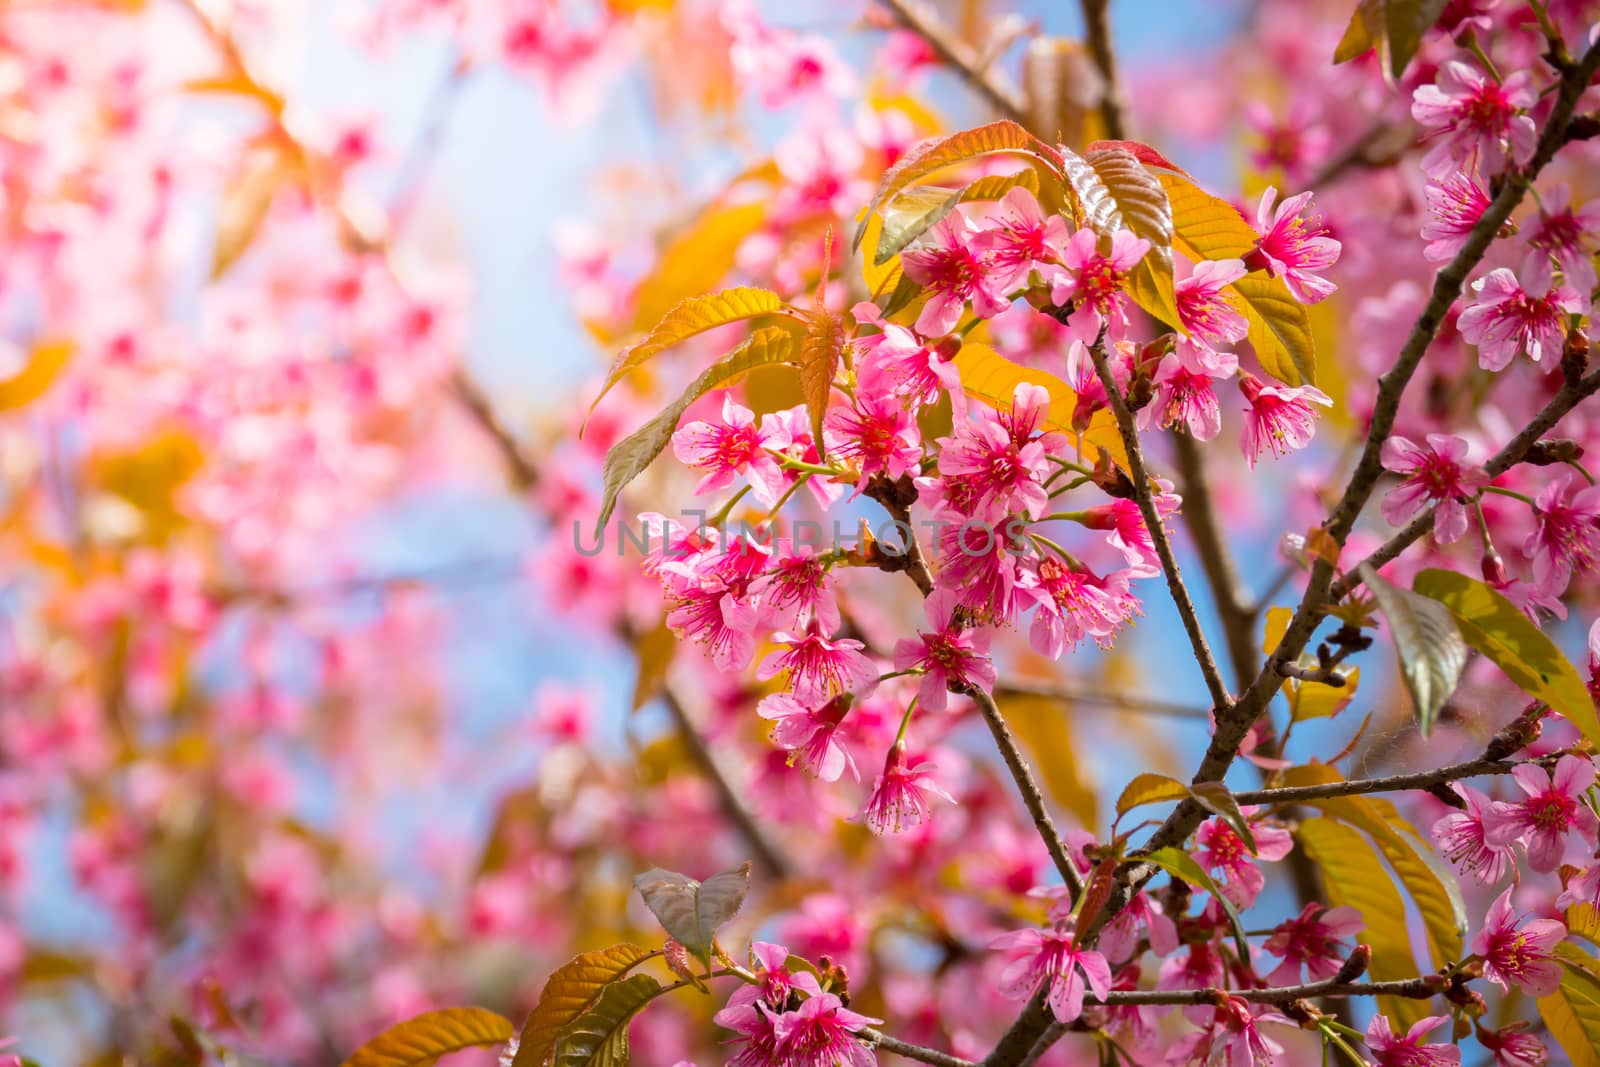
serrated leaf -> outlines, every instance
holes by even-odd
[[[541,1067],[552,1051],[561,1030],[579,1018],[606,988],[651,953],[634,944],[621,944],[578,955],[556,970],[547,981],[536,1005],[524,1025],[512,1067]]]
[[[831,396],[832,387],[842,354],[845,334],[841,317],[820,307],[810,314],[805,335],[800,348],[799,361],[801,392],[809,413],[814,443],[820,457],[826,454],[822,426]]]
[[[745,240],[763,226],[767,219],[767,203],[758,200],[730,205],[712,205],[663,248],[652,271],[637,284],[634,291],[634,315],[626,330],[614,339],[619,341],[649,330],[681,302],[698,296],[718,286],[735,264],[738,250]]]
[[[1436,24],[1447,4],[1447,0],[1361,0],[1337,46],[1334,56],[1334,64],[1347,62],[1377,47],[1383,69],[1390,79],[1399,79],[1416,53],[1427,30]]]
[[[1210,876],[1186,851],[1173,847],[1167,847],[1151,852],[1141,858],[1160,867],[1170,875],[1205,891],[1221,906],[1229,920],[1240,959],[1247,960],[1251,957],[1242,922],[1235,906],[1222,892]]]
[[[1375,981],[1417,978],[1418,969],[1407,933],[1404,902],[1392,880],[1386,875],[1380,855],[1359,831],[1332,818],[1303,819],[1295,833],[1302,847],[1321,872],[1329,905],[1354,907],[1361,914],[1365,927],[1356,937],[1373,949],[1370,972]],[[1426,1014],[1426,1003],[1387,996],[1379,999],[1380,1010],[1402,1020],[1407,1028]]]
[[[1567,1054],[1574,1067],[1600,1067],[1600,984],[1587,967],[1568,966],[1556,992],[1537,1000],[1540,1015],[1552,1035]],[[1594,966],[1600,969],[1600,961],[1594,961]],[[1571,948],[1563,944],[1558,950]]]
[[[631,372],[646,363],[664,350],[692,337],[724,325],[777,313],[787,305],[776,293],[761,288],[737,287],[686,299],[676,305],[651,327],[648,334],[639,342],[623,350],[612,364],[601,390],[589,407],[591,413],[611,389]]]
[[[633,882],[647,905],[666,931],[692,953],[702,958],[707,958],[716,931],[736,914],[748,891],[752,864],[747,861],[738,867],[713,876],[702,883],[672,871],[654,868],[636,877]]]
[[[1439,711],[1456,688],[1467,659],[1467,648],[1450,610],[1437,600],[1394,586],[1364,563],[1357,572],[1375,598],[1387,622],[1395,645],[1402,677],[1413,699],[1420,732],[1427,737]]]
[[[25,407],[41,397],[59,377],[73,354],[74,347],[71,341],[58,339],[36,342],[28,351],[26,362],[18,372],[10,377],[0,381],[0,411],[16,410]]]
[[[903,190],[937,172],[987,155],[1000,154],[1020,155],[1044,164],[1054,171],[1059,171],[1060,157],[1056,149],[1039,140],[1015,122],[1004,120],[939,138],[931,138],[912,146],[882,177],[878,191],[868,209],[867,218],[877,214],[883,206]],[[860,248],[865,232],[865,219],[853,237],[852,248]]]
[[[1000,410],[1009,410],[1018,384],[1029,383],[1045,387],[1051,398],[1050,406],[1040,429],[1063,434],[1070,440],[1079,440],[1071,422],[1077,395],[1065,381],[1047,372],[1013,363],[986,344],[968,342],[962,346],[954,361],[965,393]],[[1094,414],[1080,445],[1080,458],[1092,464],[1102,450],[1126,471],[1127,457],[1115,419],[1107,408]]]
[[[1450,611],[1466,644],[1482,653],[1527,694],[1561,713],[1592,743],[1600,748],[1600,722],[1583,677],[1557,645],[1499,592],[1480,581],[1450,570],[1428,569],[1419,573],[1413,583],[1414,592],[1441,602]]]
[[[1195,801],[1204,809],[1223,820],[1234,831],[1253,856],[1259,851],[1248,823],[1237,802],[1224,784],[1219,782],[1205,782],[1191,786],[1190,792]]]
[[[604,988],[594,1006],[563,1028],[556,1039],[551,1067],[626,1067],[629,1060],[628,1027],[633,1017],[662,990],[660,983],[648,975],[634,975],[624,980],[610,983]]]
[[[1091,826],[1098,823],[1097,797],[1091,781],[1086,781],[1080,769],[1089,765],[1087,761],[1078,759],[1070,704],[1033,694],[1001,697],[1000,706],[1005,720],[1020,742],[1031,755],[1042,786],[1052,800],[1075,816],[1082,825]]]
[[[792,335],[783,329],[768,327],[759,330],[726,357],[701,374],[674,402],[643,427],[609,449],[604,463],[602,503],[596,530],[603,530],[624,487],[645,470],[667,445],[684,411],[699,397],[712,390],[732,383],[756,366],[791,361],[794,349]]]
[[[1292,297],[1283,281],[1255,271],[1229,286],[1230,301],[1249,323],[1248,339],[1263,369],[1288,385],[1316,383],[1316,357],[1314,336],[1308,311]],[[1175,249],[1196,261],[1243,258],[1254,246],[1259,235],[1231,204],[1206,192],[1180,172],[1159,169],[1152,171],[1167,194],[1173,217]]]
[[[1148,772],[1135,776],[1123,790],[1116,804],[1116,812],[1119,817],[1139,806],[1173,800],[1182,800],[1190,795],[1189,787],[1184,783],[1164,775]]]
[[[1468,917],[1458,882],[1428,843],[1422,840],[1387,798],[1372,796],[1319,798],[1304,803],[1366,833],[1380,850],[1421,915],[1432,958],[1439,967],[1460,959]],[[1329,765],[1317,763],[1286,770],[1282,782],[1289,786],[1319,785],[1342,781],[1340,774]]]
[[[507,1043],[516,1032],[512,1022],[494,1012],[477,1008],[451,1008],[426,1013],[391,1027],[363,1045],[344,1062],[344,1067],[431,1067],[441,1056],[468,1048],[492,1046]]]
[[[1181,331],[1181,321],[1176,308],[1172,260],[1174,223],[1171,205],[1160,181],[1127,148],[1117,145],[1106,145],[1088,152],[1083,158],[1105,191],[1094,216],[1087,221],[1096,232],[1106,237],[1124,227],[1151,243],[1151,249],[1130,274],[1127,281],[1129,294],[1140,307],[1161,321]],[[1073,165],[1071,153],[1065,153],[1067,171],[1075,192],[1088,177]]]

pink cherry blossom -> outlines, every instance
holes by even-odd
[[[1531,290],[1546,291],[1554,284],[1553,266],[1559,266],[1567,288],[1579,294],[1592,293],[1598,283],[1593,254],[1600,243],[1600,200],[1593,200],[1576,209],[1570,206],[1570,190],[1565,186],[1558,186],[1543,194],[1535,223],[1524,231],[1528,250],[1522,262],[1520,274]]]
[[[1511,867],[1514,857],[1510,845],[1493,845],[1487,840],[1484,821],[1492,802],[1485,794],[1463,783],[1455,782],[1450,787],[1464,802],[1466,809],[1452,812],[1437,820],[1432,829],[1432,836],[1446,858],[1485,884],[1497,883]]]
[[[839,997],[832,993],[821,993],[805,1000],[798,1009],[778,1016],[775,1025],[784,1067],[875,1067],[876,1058],[858,1035],[864,1027],[882,1023],[882,1019],[862,1015],[844,1007]]]
[[[1294,845],[1288,830],[1263,823],[1251,824],[1251,833],[1255,840],[1256,854],[1252,856],[1245,843],[1227,823],[1218,817],[1204,822],[1196,832],[1196,860],[1208,869],[1222,875],[1221,891],[1239,908],[1251,906],[1265,885],[1265,877],[1255,864],[1254,859],[1273,861],[1284,859]],[[1247,817],[1252,812],[1248,809],[1241,809]]]
[[[1588,486],[1569,496],[1568,491],[1575,473],[1564,469],[1541,486],[1535,501],[1534,516],[1537,524],[1524,543],[1523,552],[1532,562],[1533,577],[1543,591],[1558,594],[1566,588],[1574,572],[1590,572],[1600,560],[1600,487]]]
[[[1402,1036],[1395,1036],[1387,1017],[1380,1013],[1373,1017],[1366,1032],[1366,1043],[1374,1056],[1376,1067],[1449,1067],[1460,1063],[1459,1049],[1451,1044],[1424,1044],[1422,1039],[1450,1019],[1445,1016],[1434,1016],[1421,1019]]]
[[[1168,956],[1175,951],[1180,943],[1175,922],[1164,911],[1160,903],[1147,892],[1138,892],[1131,897],[1127,906],[1102,929],[1098,947],[1107,960],[1120,961],[1132,959],[1136,956],[1142,932],[1148,939],[1150,950],[1160,957]]]
[[[1562,756],[1551,773],[1526,763],[1513,768],[1512,776],[1526,796],[1522,801],[1493,803],[1484,817],[1485,839],[1490,845],[1503,846],[1519,840],[1526,846],[1529,864],[1537,872],[1553,872],[1561,862],[1570,834],[1575,834],[1592,849],[1600,823],[1582,796],[1595,782],[1596,774],[1593,762],[1584,756]]]
[[[756,984],[741,984],[728,998],[727,1009],[752,1006],[759,1002],[776,1011],[781,1011],[786,1004],[792,991],[798,991],[809,997],[818,995],[822,992],[815,976],[806,970],[790,970],[787,965],[790,954],[786,947],[762,941],[751,941],[750,954],[754,963],[753,972],[758,980]]]
[[[927,710],[937,712],[946,709],[949,687],[965,688],[975,686],[989,692],[997,677],[993,662],[988,658],[989,635],[981,629],[965,629],[955,624],[954,615],[958,603],[955,593],[940,588],[925,600],[925,612],[931,629],[899,641],[894,648],[895,670],[900,671],[918,669],[924,672],[918,691],[919,704]]]
[[[979,239],[980,232],[963,211],[959,207],[927,231],[916,245],[902,252],[901,259],[906,276],[926,288],[931,294],[916,323],[917,331],[928,336],[944,335],[954,329],[968,303],[979,318],[992,318],[1008,306],[1003,280],[992,271],[990,259]]]
[[[1508,158],[1517,165],[1527,161],[1533,153],[1536,137],[1534,122],[1523,111],[1534,104],[1531,73],[1517,70],[1502,85],[1460,60],[1451,59],[1440,65],[1436,84],[1418,86],[1413,93],[1412,115],[1425,129],[1424,137],[1436,142],[1421,162],[1422,169],[1432,177],[1441,178],[1456,170],[1498,171]]]
[[[734,401],[730,395],[724,397],[720,422],[697,421],[684,425],[673,434],[674,453],[686,465],[706,472],[694,491],[698,494],[716,492],[730,487],[738,475],[746,475],[755,496],[769,507],[775,505],[784,488],[784,475],[776,460],[767,450],[774,445],[772,430],[764,423],[758,428],[753,412]]]
[[[1030,632],[1030,642],[1036,651],[1053,659],[1076,647],[1086,637],[1092,638],[1103,648],[1110,648],[1118,631],[1140,613],[1139,602],[1127,590],[1127,572],[1112,572],[1101,578],[1089,570],[1069,566],[1051,556],[1040,561],[1037,570],[1037,582],[1025,591],[1037,602]]]
[[[1183,326],[1191,336],[1213,348],[1244,340],[1248,331],[1248,323],[1227,298],[1226,287],[1246,275],[1247,269],[1240,259],[1206,260],[1197,263],[1187,277],[1176,283],[1176,304]]]
[[[1583,310],[1584,305],[1577,293],[1565,286],[1534,291],[1526,289],[1509,269],[1499,268],[1473,283],[1472,290],[1479,295],[1458,317],[1458,327],[1464,340],[1479,347],[1479,365],[1490,371],[1504,370],[1518,354],[1526,354],[1533,363],[1540,363],[1546,354],[1559,355],[1565,334],[1565,315]]]
[[[1426,214],[1420,236],[1429,243],[1424,248],[1425,258],[1435,262],[1447,261],[1454,257],[1464,245],[1468,236],[1490,203],[1488,193],[1469,173],[1452,172],[1441,181],[1429,183],[1426,193]]]
[[[812,545],[796,545],[786,538],[777,542],[767,570],[750,584],[750,592],[759,600],[764,622],[791,630],[801,630],[813,622],[827,632],[836,632],[840,625],[840,616],[831,573],[827,564]]]
[[[1115,499],[1108,503],[1093,506],[1078,513],[1078,519],[1085,528],[1108,531],[1107,543],[1122,553],[1127,564],[1126,572],[1130,577],[1145,578],[1160,574],[1160,561],[1138,502],[1126,499]],[[1158,516],[1164,521],[1176,514],[1181,504],[1181,498],[1170,492],[1171,484],[1161,479],[1153,498]]]
[[[1478,1041],[1492,1055],[1494,1067],[1542,1067],[1549,1062],[1549,1054],[1543,1042],[1533,1034],[1526,1032],[1529,1024],[1525,1019],[1493,1031],[1479,1027],[1477,1034]]]
[[[1038,269],[1047,285],[1061,274],[1060,261],[1069,239],[1068,222],[1059,214],[1045,215],[1034,194],[1027,188],[1020,186],[1009,190],[981,226],[992,269],[998,273],[1006,289],[1025,284],[1031,271]]]
[[[875,476],[880,475],[893,479],[918,471],[922,455],[922,444],[916,423],[910,411],[894,396],[861,392],[853,405],[832,407],[828,412],[826,426],[832,455],[860,464],[859,491]]]
[[[1034,436],[1032,432],[1050,408],[1050,395],[1043,387],[1024,382],[1016,387],[1010,412],[988,415],[982,410],[958,427],[954,436],[943,441],[939,461],[940,474],[964,480],[974,495],[970,511],[978,517],[993,518],[1004,514],[1027,513],[1040,518],[1047,513],[1049,502],[1042,483],[1053,469],[1048,457],[1064,450],[1067,442],[1059,435]]]
[[[846,770],[858,781],[860,776],[853,758],[838,736],[839,729],[850,708],[849,698],[837,697],[817,707],[808,706],[789,693],[777,693],[764,697],[757,706],[757,713],[763,718],[775,721],[770,737],[775,744],[791,753],[789,761],[826,782],[837,781]]]
[[[1076,339],[1086,344],[1094,343],[1106,328],[1113,339],[1120,337],[1128,324],[1127,311],[1128,300],[1124,291],[1127,277],[1152,246],[1150,242],[1123,228],[1112,235],[1109,254],[1099,252],[1099,240],[1094,230],[1082,229],[1072,235],[1062,256],[1063,272],[1053,277],[1050,298],[1057,307],[1064,307],[1071,303],[1075,308],[1067,322]]]
[[[897,741],[890,749],[882,772],[876,782],[863,811],[863,821],[875,834],[896,833],[919,826],[932,816],[931,796],[954,805],[955,799],[932,778],[936,766],[921,756],[909,757],[904,741]]]
[[[906,327],[883,321],[875,304],[864,302],[851,310],[856,322],[876,325],[882,332],[852,341],[861,392],[868,395],[890,394],[902,397],[914,404],[932,404],[948,391],[955,397],[961,395],[959,373],[952,360],[959,347],[953,342],[938,345],[925,343]]]
[[[1156,393],[1154,400],[1139,411],[1138,416],[1141,427],[1147,427],[1159,419],[1162,425],[1182,426],[1197,440],[1210,441],[1221,432],[1221,408],[1214,386],[1216,381],[1233,377],[1238,371],[1238,358],[1230,353],[1212,352],[1180,340],[1172,352],[1162,357],[1154,378]]]
[[[1333,293],[1338,286],[1319,275],[1337,261],[1341,250],[1341,243],[1332,237],[1321,215],[1312,204],[1312,192],[1304,192],[1277,204],[1277,188],[1268,187],[1258,209],[1258,226],[1261,234],[1254,249],[1244,258],[1244,266],[1252,270],[1263,269],[1271,276],[1282,278],[1296,300],[1308,304],[1317,303]]]
[[[1212,1018],[1204,1028],[1183,1036],[1172,1050],[1171,1061],[1220,1067],[1255,1067],[1276,1062],[1284,1051],[1283,1046],[1260,1031],[1258,1024],[1262,1022],[1293,1025],[1288,1018],[1278,1013],[1257,1008],[1241,998],[1225,996],[1212,1010]]]
[[[1425,448],[1398,434],[1384,441],[1380,455],[1385,469],[1405,476],[1399,485],[1387,493],[1382,503],[1383,516],[1393,525],[1402,526],[1427,505],[1435,505],[1433,528],[1435,540],[1444,545],[1458,540],[1468,531],[1467,503],[1490,481],[1481,469],[1467,463],[1468,443],[1460,437],[1428,433]]]
[[[774,1017],[762,1002],[734,1005],[730,1003],[713,1015],[713,1022],[718,1026],[733,1032],[735,1036],[727,1043],[738,1048],[728,1059],[729,1067],[781,1067],[784,1061]]]
[[[1111,974],[1105,956],[1094,950],[1078,948],[1073,931],[1058,926],[1047,929],[1024,929],[999,935],[990,942],[990,948],[1007,951],[1021,950],[1025,953],[1007,965],[1000,978],[1002,994],[1014,1000],[1025,1000],[1043,985],[1047,987],[1046,1002],[1058,1022],[1071,1023],[1082,1014],[1086,991],[1102,999],[1110,992]]]
[[[1314,901],[1305,905],[1297,916],[1279,924],[1263,945],[1265,951],[1281,958],[1282,964],[1265,977],[1272,985],[1292,985],[1304,981],[1328,980],[1337,973],[1348,953],[1344,940],[1358,933],[1365,926],[1360,912],[1350,907],[1329,907]]]
[[[757,677],[766,680],[786,672],[788,685],[800,701],[820,704],[844,693],[859,693],[875,684],[878,672],[871,661],[862,651],[862,642],[848,638],[828,638],[814,625],[803,633],[776,632],[772,640],[779,647],[763,659],[757,670]]]
[[[1484,976],[1508,992],[1514,985],[1532,997],[1546,996],[1554,992],[1561,980],[1563,968],[1553,955],[1553,947],[1565,938],[1568,929],[1562,922],[1548,919],[1532,919],[1518,928],[1512,913],[1510,898],[1514,887],[1508,887],[1491,905],[1481,928],[1471,944],[1473,952],[1484,959]]]
[[[1240,387],[1250,405],[1246,412],[1241,445],[1247,463],[1252,469],[1264,449],[1270,449],[1274,456],[1281,457],[1308,446],[1315,432],[1316,414],[1313,406],[1332,407],[1332,399],[1312,385],[1293,387],[1265,384],[1248,372],[1240,376]]]

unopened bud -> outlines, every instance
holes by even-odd
[[[933,346],[932,353],[942,362],[949,362],[955,359],[961,349],[963,341],[959,335],[950,335],[943,338]]]
[[[1274,272],[1269,259],[1261,249],[1259,243],[1243,256],[1241,261],[1249,272],[1264,271],[1270,276],[1275,276]]]
[[[1523,461],[1536,466],[1547,466],[1564,464],[1578,460],[1584,455],[1584,448],[1577,442],[1570,439],[1553,439],[1535,442],[1528,450]]]
[[[1568,333],[1563,349],[1561,365],[1565,381],[1570,385],[1576,385],[1587,369],[1590,351],[1590,341],[1586,332],[1574,327]]]
[[[1367,971],[1371,961],[1372,951],[1370,945],[1361,942],[1355,948],[1336,974],[1333,981],[1337,983],[1345,983],[1354,981]]]
[[[1509,578],[1502,558],[1496,550],[1491,547],[1487,547],[1481,561],[1481,571],[1484,581],[1491,586],[1497,588],[1504,588],[1509,582]]]

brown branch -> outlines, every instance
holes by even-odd
[[[1108,18],[1109,0],[1080,0],[1081,11],[1085,23],[1086,43],[1102,78],[1103,86],[1100,108],[1107,138],[1121,140],[1127,136],[1122,107],[1114,53],[1111,43]]]
[[[1527,765],[1549,768],[1566,752],[1559,752],[1533,759],[1517,761],[1482,758],[1451,765],[1428,771],[1292,787],[1283,787],[1233,793],[1234,800],[1241,805],[1272,805],[1348,796],[1432,789],[1465,778],[1511,774],[1517,767]]]
[[[988,692],[975,688],[956,690],[969,696],[977,704],[1013,779],[1039,835],[1043,841],[1058,872],[1075,897],[1082,893],[1082,881],[1057,829],[1036,779],[1003,717],[994,698]]]
[[[1227,997],[1258,1003],[1285,1004],[1299,999],[1391,996],[1418,999],[1429,999],[1452,988],[1452,979],[1436,974],[1412,979],[1368,982],[1350,982],[1326,981],[1293,986],[1250,989],[1152,990],[1131,990],[1111,992],[1103,1001],[1091,996],[1085,999],[1085,1004],[1126,1005],[1204,1005],[1217,1003]]]
[[[1181,509],[1221,622],[1237,687],[1244,689],[1254,677],[1258,656],[1254,635],[1256,608],[1248,603],[1234,563],[1227,548],[1206,477],[1203,452],[1193,437],[1181,431],[1174,434],[1174,447],[1183,503]]]
[[[940,59],[958,73],[965,82],[1005,117],[1022,124],[1026,124],[1026,113],[1022,102],[1010,88],[999,83],[985,67],[980,56],[917,0],[883,0],[884,4],[902,26],[923,39]]]
[[[980,1067],[976,1063],[953,1055],[900,1040],[873,1028],[868,1027],[857,1031],[869,1046],[937,1067]]]
[[[1102,692],[1073,686],[1023,682],[997,684],[995,692],[997,696],[1009,695],[1040,698],[1071,704],[1086,704],[1161,717],[1204,720],[1209,718],[1210,710],[1202,707],[1171,702],[1136,694]]]
[[[1220,713],[1231,705],[1231,698],[1220,674],[1180,571],[1151,491],[1151,480],[1144,461],[1134,418],[1111,371],[1101,337],[1089,350],[1099,377],[1107,393],[1110,405],[1115,416],[1127,456],[1136,499],[1162,569],[1168,589],[1176,606],[1214,705]]]

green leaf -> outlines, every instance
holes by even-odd
[[[878,191],[856,231],[852,244],[853,249],[861,247],[867,220],[904,189],[939,171],[989,155],[998,154],[1020,155],[1043,164],[1053,172],[1059,172],[1060,156],[1056,149],[1039,140],[1014,121],[1002,120],[987,125],[924,141],[912,147],[883,175]]]
[[[547,981],[536,1005],[524,1025],[512,1067],[540,1067],[549,1056],[561,1031],[581,1016],[605,988],[650,954],[647,950],[632,944],[622,944],[578,955],[555,971]]]
[[[1556,644],[1500,593],[1479,580],[1445,569],[1427,569],[1416,575],[1413,591],[1443,603],[1453,616],[1466,643],[1486,656],[1528,695],[1561,713],[1590,741],[1600,747],[1600,721],[1583,677]]]
[[[662,351],[691,337],[723,325],[777,313],[786,306],[777,294],[764,289],[743,287],[730,289],[682,300],[654,325],[643,339],[620,353],[609,370],[601,391],[590,405],[591,413],[609,391],[632,371],[643,365]]]
[[[1222,907],[1229,920],[1241,961],[1251,958],[1241,919],[1233,903],[1225,896],[1206,871],[1186,851],[1170,846],[1149,853],[1140,858],[1159,867],[1174,877],[1206,892]]]
[[[1316,384],[1315,342],[1308,310],[1293,298],[1282,279],[1269,278],[1264,272],[1252,272],[1231,285],[1231,302],[1249,323],[1248,339],[1263,369],[1288,385]],[[1195,261],[1243,258],[1256,245],[1259,235],[1231,204],[1204,191],[1186,176],[1163,168],[1153,172],[1167,194],[1173,216],[1175,248]]]
[[[556,1039],[551,1067],[626,1067],[629,1060],[628,1028],[632,1018],[662,990],[660,983],[648,975],[634,975],[624,980],[610,983],[604,988],[594,1006],[563,1028]]]
[[[1361,0],[1334,53],[1334,64],[1340,64],[1356,58],[1377,47],[1386,76],[1398,80],[1418,50],[1423,34],[1439,20],[1448,0]]]
[[[1190,796],[1189,786],[1173,778],[1147,771],[1137,776],[1124,788],[1116,804],[1116,812],[1119,817],[1139,806],[1173,800],[1181,800]]]
[[[1224,784],[1218,781],[1194,784],[1190,789],[1191,795],[1202,808],[1222,819],[1241,840],[1254,856],[1258,850],[1253,834],[1237,802]]]
[[[1365,928],[1357,937],[1372,948],[1371,974],[1375,980],[1398,980],[1418,977],[1418,969],[1407,932],[1404,902],[1393,882],[1386,876],[1381,857],[1361,833],[1344,823],[1327,818],[1303,819],[1295,833],[1303,848],[1321,872],[1328,902],[1332,906],[1351,906],[1361,913]],[[1378,999],[1380,1010],[1401,1020],[1408,1027],[1426,1015],[1426,1002],[1387,997]]]
[[[430,1067],[441,1056],[468,1048],[493,1046],[507,1043],[516,1032],[512,1022],[494,1012],[478,1008],[451,1008],[426,1013],[391,1027],[363,1045],[344,1062],[344,1067]]]
[[[714,933],[737,913],[748,891],[752,864],[747,861],[736,868],[716,874],[702,883],[672,871],[654,868],[636,877],[633,883],[666,932],[692,953],[702,958],[708,958]]]
[[[674,402],[643,427],[611,448],[605,459],[602,505],[597,522],[597,531],[604,529],[622,489],[649,466],[669,442],[683,413],[694,401],[711,390],[731,384],[757,366],[792,361],[794,348],[793,336],[787,331],[774,326],[758,330],[734,351],[700,375]]]
[[[1395,586],[1384,579],[1369,565],[1363,564],[1357,572],[1375,598],[1387,622],[1395,647],[1403,680],[1412,697],[1421,735],[1427,736],[1440,710],[1456,688],[1467,659],[1467,647],[1450,611],[1437,600]]]
[[[1561,945],[1557,949],[1570,949],[1572,953],[1590,960],[1591,966],[1572,966],[1572,959],[1563,953],[1563,960],[1569,964],[1556,992],[1537,1000],[1540,1015],[1551,1034],[1566,1052],[1574,1067],[1600,1067],[1600,983],[1594,976],[1594,969],[1600,969],[1600,961],[1595,961],[1567,945]]]

